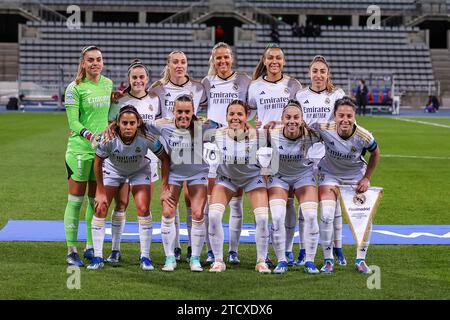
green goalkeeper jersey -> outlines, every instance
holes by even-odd
[[[68,146],[67,151],[79,154],[87,153],[95,155],[95,153],[89,140],[79,134],[83,129],[87,129],[93,133],[100,133],[104,131],[108,123],[108,114],[110,106],[111,96],[113,85],[111,80],[101,75],[99,82],[95,83],[84,78],[78,85],[74,82],[70,83],[65,92],[65,104],[68,121],[71,132],[68,142]]]

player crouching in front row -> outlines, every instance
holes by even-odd
[[[95,213],[92,223],[92,230],[94,250],[94,258],[86,269],[95,270],[103,267],[103,245],[105,234],[105,225],[107,212],[112,200],[118,193],[121,185],[128,179],[135,202],[138,215],[141,256],[140,261],[142,270],[154,270],[153,264],[150,258],[150,249],[152,234],[152,217],[149,209],[150,201],[150,188],[151,174],[149,164],[150,160],[146,156],[149,149],[162,161],[162,191],[168,190],[168,183],[169,159],[160,142],[154,137],[148,134],[144,122],[135,107],[129,105],[122,108],[118,115],[116,124],[113,129],[116,133],[115,138],[101,143],[97,149],[94,166],[94,170],[97,181],[97,188],[95,202]],[[170,201],[172,199],[164,199]]]

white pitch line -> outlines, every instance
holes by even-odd
[[[405,155],[399,155],[385,154],[381,154],[380,157],[395,158],[405,158],[418,159],[422,159],[441,160],[450,160],[450,157],[442,157],[424,156]]]
[[[398,117],[395,117],[391,119],[393,119],[401,121],[416,123],[428,125],[439,127],[450,128],[450,125],[441,124],[429,122],[416,120],[411,119],[407,119]]]

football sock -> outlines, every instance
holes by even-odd
[[[230,210],[229,223],[229,251],[238,252],[238,246],[242,228],[243,218],[243,197],[232,197],[229,203]]]
[[[192,220],[192,231],[191,236],[192,256],[200,256],[202,251],[203,245],[205,241],[205,237],[206,233],[205,223],[204,219],[200,220]]]
[[[88,197],[88,201],[86,211],[85,217],[86,227],[86,241],[87,247],[93,245],[93,242],[91,229],[92,221],[94,214],[94,198],[90,197]]]
[[[318,206],[317,202],[303,202],[301,206],[305,221],[304,244],[305,242],[306,256],[305,261],[309,261],[314,262],[315,256],[316,255],[319,238],[319,227],[317,219],[317,210]]]
[[[223,216],[225,210],[225,206],[219,203],[215,203],[210,205],[209,210],[209,228],[208,230],[210,242],[214,255],[216,262],[223,261],[223,252],[224,234],[222,222]]]
[[[94,256],[102,258],[103,256],[103,245],[105,234],[105,225],[106,219],[104,218],[99,218],[95,216],[94,216],[92,220],[92,232],[94,251]]]
[[[77,243],[77,239],[79,220],[79,215],[83,202],[84,196],[75,196],[69,194],[64,216],[64,225],[65,229],[66,241],[68,247],[75,247]]]
[[[298,208],[298,213],[299,231],[299,245],[300,249],[304,249],[305,247],[304,241],[305,235],[304,236],[305,230],[305,219],[302,212],[301,207],[300,205]]]
[[[275,199],[269,201],[270,209],[272,216],[272,233],[273,247],[275,251],[278,261],[286,261],[285,250],[286,230],[285,226],[286,214],[286,201],[281,199]]]
[[[112,250],[119,251],[120,251],[121,238],[123,233],[126,222],[126,211],[119,211],[113,210],[111,218],[112,234]]]
[[[321,200],[320,203],[320,239],[321,245],[323,249],[324,255],[324,259],[333,259],[332,243],[334,214],[336,206],[336,201],[332,200]]]
[[[370,239],[372,231],[372,225],[370,225],[370,227],[367,238],[367,241],[363,241],[361,246],[357,248],[357,259],[365,259],[366,257],[367,251],[370,243]]]
[[[191,207],[187,207],[186,210],[186,221],[187,225],[188,239],[188,246],[192,246],[191,241],[192,217],[192,211]]]
[[[285,251],[290,252],[292,252],[293,248],[293,244],[295,232],[296,220],[296,215],[295,202],[293,198],[289,198],[287,199],[286,208],[285,228],[286,230],[285,247]]]
[[[140,258],[145,257],[149,258],[151,243],[153,230],[151,213],[150,215],[143,217],[139,217],[138,216],[140,245],[141,254]]]
[[[342,214],[340,203],[340,201],[337,201],[335,214],[334,223],[334,247],[337,248],[342,248],[342,229],[343,225]]]
[[[265,261],[268,252],[269,234],[268,221],[269,211],[269,207],[259,207],[254,209],[255,222],[256,226],[256,230],[255,235],[257,251],[257,262]]]
[[[166,256],[174,256],[174,245],[176,233],[175,223],[175,218],[170,218],[162,217],[161,230],[161,234],[164,250]]]

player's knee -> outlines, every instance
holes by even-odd
[[[191,224],[192,224],[192,220],[199,221],[203,219],[204,217],[204,213],[200,210],[193,210],[192,213],[192,219],[189,219],[191,220],[186,222]]]
[[[333,222],[335,214],[336,201],[332,200],[322,200],[321,202],[320,200],[320,205],[321,221],[327,224],[329,224]]]

